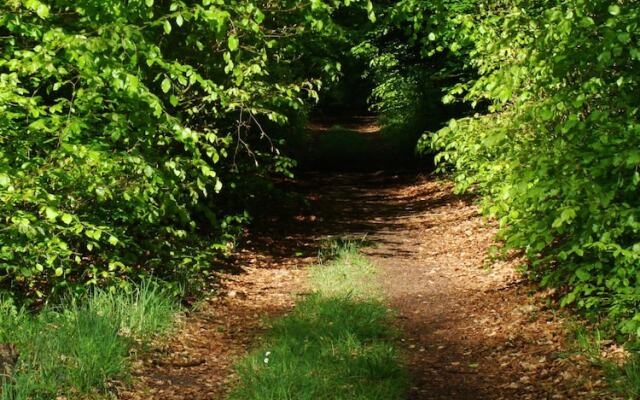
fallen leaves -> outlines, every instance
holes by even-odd
[[[567,334],[562,319],[545,305],[545,300],[554,296],[553,291],[531,295],[536,292],[515,270],[521,261],[516,256],[487,263],[488,249],[493,245],[494,227],[480,216],[472,201],[452,194],[450,183],[406,176],[388,177],[378,174],[312,176],[300,184],[301,190],[311,204],[309,215],[296,208],[290,215],[279,215],[274,223],[269,220],[249,238],[235,263],[241,273],[222,274],[218,293],[189,318],[180,334],[136,365],[136,384],[120,399],[186,399],[193,400],[221,398],[235,378],[231,366],[255,341],[266,328],[262,316],[286,313],[296,296],[291,293],[304,291],[300,266],[314,262],[320,241],[328,235],[365,235],[374,245],[366,250],[373,261],[383,267],[387,295],[396,312],[404,337],[402,343],[414,378],[411,399],[588,399],[599,399],[605,385],[601,374],[586,358],[567,354]],[[615,345],[609,344],[603,350],[615,355]]]
[[[124,400],[175,400],[179,399],[200,400],[221,399],[235,379],[233,363],[248,350],[259,334],[265,330],[264,316],[282,314],[292,306],[296,291],[302,288],[303,270],[262,269],[246,267],[243,274],[220,274],[219,292],[190,315],[180,331],[167,342],[156,343],[152,352],[144,356],[134,364],[134,386],[120,388],[119,399]]]

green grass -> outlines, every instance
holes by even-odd
[[[19,353],[18,363],[13,376],[5,380],[0,395],[0,400],[50,400],[62,395],[68,399],[83,398],[97,398],[108,392],[109,385],[112,381],[126,379],[129,371],[129,353],[132,347],[168,331],[178,310],[177,304],[154,284],[145,284],[137,288],[115,292],[97,291],[83,301],[70,301],[56,307],[48,307],[35,314],[16,309],[9,301],[0,303],[0,343],[11,343],[16,345]]]
[[[365,258],[358,254],[355,246],[348,245],[337,251],[335,260],[313,268],[310,279],[316,290],[313,294],[298,302],[290,314],[275,320],[262,345],[238,364],[239,383],[228,399],[235,400],[323,400],[356,400],[390,400],[403,398],[407,387],[406,373],[398,361],[398,352],[395,346],[396,334],[391,316],[380,300],[379,286],[375,284],[375,269]]]
[[[631,400],[640,398],[640,355],[636,352],[628,358],[622,367],[614,366],[608,370],[608,376],[611,387],[626,399],[630,399]]]
[[[377,269],[363,256],[357,250],[364,245],[365,241],[347,241],[333,240],[324,246],[319,255],[321,264],[311,268],[310,279],[311,286],[324,297],[342,297],[347,296],[353,299],[381,299],[381,288],[376,276]]]
[[[603,332],[597,328],[589,329],[579,324],[571,328],[574,334],[575,346],[577,352],[585,356],[592,364],[601,368],[605,373],[610,390],[622,398],[631,400],[640,399],[640,354],[637,349],[631,348],[629,356],[622,365],[607,359],[602,356],[603,348],[601,344],[605,337],[611,337],[613,333],[609,333],[603,336]]]

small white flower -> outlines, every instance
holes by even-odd
[[[268,364],[269,360],[269,358],[267,357],[265,358],[264,359],[264,363],[267,364]]]
[[[265,353],[265,357],[269,357],[271,353],[272,352],[268,351]]]

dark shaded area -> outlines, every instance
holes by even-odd
[[[292,153],[299,164],[299,171],[361,172],[386,170],[391,171],[428,171],[433,169],[433,158],[429,155],[421,156],[416,151],[417,135],[394,132],[380,125],[379,116],[365,110],[343,108],[340,113],[331,108],[321,108],[316,110],[305,127],[300,139],[292,148]]]
[[[331,84],[321,92],[319,104],[307,112],[306,121],[298,118],[285,136],[288,152],[298,163],[298,171],[367,172],[384,170],[393,171],[432,171],[434,167],[434,153],[428,147],[428,134],[442,128],[450,119],[460,117],[468,112],[468,106],[463,104],[445,105],[441,99],[447,87],[453,84],[453,80],[430,75],[442,67],[443,60],[432,60],[426,64],[413,60],[409,64],[413,66],[408,78],[403,77],[399,71],[383,78],[370,71],[369,58],[359,58],[347,52],[343,56],[343,72],[340,80]],[[385,89],[384,94],[380,94],[380,85],[394,89]],[[422,137],[426,138],[425,145],[417,146]]]
[[[278,185],[282,190],[292,194],[288,201],[274,205],[255,219],[249,236],[241,246],[255,253],[265,254],[275,265],[293,257],[316,257],[324,241],[328,237],[354,238],[358,239],[377,238],[381,231],[394,231],[404,227],[407,219],[422,215],[441,205],[466,198],[461,196],[450,194],[438,197],[427,191],[397,199],[392,195],[424,178],[414,171],[348,172],[342,173],[319,171],[301,173],[298,179],[282,181]],[[385,245],[385,255],[391,258],[402,254],[404,246],[393,237],[385,237],[383,243],[376,239],[376,243]]]

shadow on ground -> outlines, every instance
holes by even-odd
[[[516,260],[497,263],[487,270],[485,262],[487,248],[493,244],[494,228],[480,217],[471,199],[454,195],[450,184],[419,173],[414,169],[400,170],[386,167],[373,157],[361,160],[366,169],[347,166],[346,171],[336,171],[336,160],[327,158],[314,169],[301,172],[296,179],[278,182],[282,190],[293,195],[292,200],[268,205],[256,219],[232,263],[238,273],[226,276],[222,295],[218,295],[192,319],[184,331],[167,350],[174,357],[202,357],[202,363],[187,370],[179,367],[149,368],[144,373],[160,381],[154,396],[130,397],[126,399],[152,398],[201,400],[222,397],[235,377],[229,366],[237,356],[244,353],[262,331],[261,315],[278,315],[289,310],[295,297],[291,292],[303,290],[303,267],[316,262],[318,254],[328,237],[362,239],[374,244],[362,251],[379,267],[389,306],[395,310],[403,338],[401,343],[413,383],[407,398],[416,400],[493,399],[601,399],[589,378],[584,362],[559,355],[566,351],[563,321],[539,299],[529,296],[533,288],[523,283],[514,269]],[[320,135],[340,127],[363,137],[348,139],[355,143],[377,145],[372,119],[356,121],[334,121],[311,128]],[[207,391],[197,390],[198,386],[209,386]]]
[[[393,129],[379,125],[377,115],[362,113],[342,115],[328,115],[318,114],[307,124],[304,134],[296,140],[292,150],[303,171],[319,171],[342,172],[349,171],[372,172],[383,170],[432,169],[432,158],[428,156],[423,157],[418,155],[415,150],[419,135],[415,132]]]
[[[450,184],[413,172],[354,172],[346,173],[306,172],[295,182],[288,182],[288,189],[306,199],[306,208],[281,209],[279,215],[256,223],[248,246],[253,254],[260,254],[263,260],[276,264],[297,259],[301,266],[317,253],[328,236],[364,239],[374,244],[363,251],[381,269],[388,302],[397,312],[399,326],[404,333],[404,348],[413,383],[408,399],[504,399],[601,398],[582,376],[598,376],[584,364],[561,355],[566,352],[563,320],[541,301],[530,296],[535,288],[525,283],[515,271],[518,259],[497,262],[489,270],[485,264],[488,246],[492,246],[495,228],[480,216],[471,198],[454,195]]]

